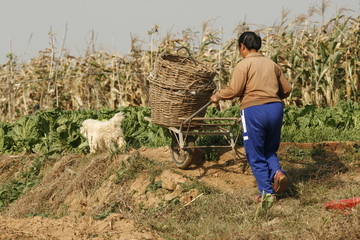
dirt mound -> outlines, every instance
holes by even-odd
[[[37,239],[86,239],[92,237],[111,239],[161,239],[155,234],[139,226],[128,216],[111,213],[113,208],[120,206],[131,208],[135,206],[146,209],[162,204],[177,200],[186,205],[201,195],[197,189],[191,187],[192,179],[204,182],[217,189],[229,192],[233,192],[241,188],[253,188],[255,184],[252,175],[243,170],[244,160],[235,160],[233,154],[225,152],[220,154],[218,161],[214,162],[206,162],[200,166],[195,166],[188,170],[180,170],[173,165],[168,146],[163,148],[134,150],[127,153],[112,156],[108,154],[88,155],[89,156],[69,154],[56,158],[48,159],[43,167],[41,174],[43,177],[40,183],[26,192],[3,211],[1,218],[1,239],[33,239],[35,235]],[[162,173],[153,178],[150,172],[142,172],[133,179],[128,186],[117,183],[118,174],[130,158],[141,158],[163,163]],[[23,156],[6,157],[1,161],[0,170],[1,181],[5,182],[7,178],[11,178],[31,165],[31,160],[37,156],[24,160]],[[188,184],[190,189],[183,190],[183,184]]]
[[[49,169],[45,170],[43,180],[35,187],[28,191],[9,207],[5,213],[9,216],[16,217],[24,216],[28,215],[47,214],[59,215],[64,214],[64,211],[71,213],[78,214],[82,212],[94,212],[98,208],[105,206],[103,202],[96,198],[97,194],[94,190],[100,183],[102,178],[104,178],[112,164],[116,164],[116,160],[111,162],[106,154],[102,154],[90,158],[79,155],[65,155],[51,165],[49,162]],[[115,196],[106,196],[111,201]],[[121,157],[127,158],[126,155]],[[49,213],[46,211],[52,211]]]
[[[184,206],[190,204],[202,195],[193,184],[199,181],[214,189],[232,194],[245,189],[256,192],[256,184],[244,157],[244,150],[239,147],[237,159],[231,151],[220,152],[216,161],[206,161],[193,166],[187,170],[178,169],[172,162],[169,147],[163,147],[158,149],[144,148],[117,155],[112,155],[107,153],[92,155],[79,155],[69,154],[54,158],[47,159],[40,173],[42,177],[40,182],[36,186],[31,188],[3,210],[0,217],[0,239],[163,239],[154,232],[140,225],[129,213],[162,205],[177,201]],[[36,156],[2,156],[0,163],[0,183],[5,182],[9,179],[14,178],[29,167]],[[322,147],[335,152],[346,151],[348,144],[323,143]],[[285,143],[281,145],[280,152],[285,153],[291,148],[314,148],[314,146],[303,144],[298,145]],[[358,176],[355,171],[350,177],[359,181]],[[131,166],[132,161],[136,161],[135,165]],[[122,212],[125,207],[128,211]]]
[[[248,166],[244,157],[244,149],[242,148],[237,149],[238,155],[235,157],[232,151],[219,151],[219,155],[217,161],[208,161],[199,165],[194,165],[186,170],[179,169],[174,167],[173,170],[184,176],[197,179],[215,188],[225,192],[233,193],[241,189],[246,188],[250,189],[256,187],[256,182]],[[163,161],[171,161],[170,149],[167,147],[157,149],[146,149],[144,148],[140,150],[142,155],[146,157]]]

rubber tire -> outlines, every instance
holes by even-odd
[[[183,169],[188,169],[193,162],[193,161],[195,157],[195,149],[180,149],[180,147],[177,141],[174,137],[172,137],[171,150],[173,161],[178,168]],[[192,137],[188,137],[186,142],[186,146],[195,146],[195,141]]]

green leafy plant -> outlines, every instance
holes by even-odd
[[[122,124],[122,126],[125,136],[125,138],[128,144],[133,147],[138,148],[142,146],[155,147],[165,146],[170,144],[170,136],[168,130],[158,125],[152,123],[146,120],[146,117],[150,117],[151,113],[151,108],[135,107],[127,107],[121,109],[125,114],[125,118]]]
[[[0,209],[7,207],[11,203],[16,200],[25,192],[38,184],[42,178],[41,173],[44,163],[49,159],[45,157],[34,158],[32,165],[24,172],[20,173],[18,177],[12,179],[7,182],[0,185]]]
[[[121,125],[128,148],[152,147],[169,146],[171,141],[169,130],[146,120],[151,114],[151,109],[146,107],[135,107],[131,106],[115,110],[106,109],[98,110],[84,110],[72,111],[62,110],[58,108],[45,111],[39,111],[33,115],[23,117],[13,123],[0,122],[0,151],[6,153],[18,153],[22,152],[52,155],[65,152],[80,153],[85,153],[89,152],[87,140],[80,133],[81,122],[89,118],[104,120],[109,119],[116,113],[121,111],[125,114],[125,118]],[[284,121],[282,132],[282,141],[296,142],[336,141],[345,140],[356,141],[360,140],[358,132],[360,131],[360,104],[356,102],[344,101],[333,107],[325,108],[317,108],[311,105],[303,107],[286,107],[284,111]],[[206,113],[206,117],[240,117],[240,110],[239,106],[232,106],[222,111],[209,107]],[[196,140],[196,144],[205,146],[229,144],[223,136],[201,136]],[[241,122],[233,128],[233,134],[235,138],[241,133]],[[242,146],[242,137],[237,137],[237,144]],[[119,151],[113,150],[114,154]]]

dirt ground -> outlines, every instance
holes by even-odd
[[[29,190],[2,212],[0,216],[0,239],[121,239],[127,240],[150,239],[163,239],[150,229],[145,228],[122,213],[110,213],[105,217],[98,220],[94,220],[94,215],[99,214],[112,207],[108,204],[120,198],[119,194],[130,193],[135,204],[140,204],[144,209],[157,204],[162,201],[167,201],[178,197],[183,205],[188,204],[202,196],[195,188],[183,194],[179,189],[179,184],[186,182],[191,178],[195,178],[219,190],[230,193],[234,193],[245,188],[252,190],[256,188],[256,184],[244,157],[244,150],[240,147],[238,151],[241,158],[235,158],[231,151],[221,153],[217,162],[206,161],[200,165],[193,165],[187,170],[181,170],[173,166],[163,172],[155,181],[162,181],[162,187],[157,193],[147,192],[146,188],[149,184],[149,175],[141,174],[132,182],[131,186],[123,186],[119,184],[114,184],[115,175],[112,170],[118,168],[125,159],[129,158],[130,153],[124,154],[111,158],[105,154],[100,154],[87,157],[85,161],[83,156],[77,155],[65,155],[54,162],[48,163],[44,171],[44,176],[41,182],[35,187]],[[25,168],[24,163],[19,162],[17,156],[5,157],[0,155],[0,182],[16,173],[21,168]],[[160,162],[172,163],[169,147],[163,147],[155,149],[142,148],[135,151],[141,156]],[[323,147],[333,152],[346,150],[346,144],[326,143]],[[53,218],[33,215],[37,212],[44,212],[44,209],[52,209],[59,217]],[[291,144],[282,143],[279,151],[285,151]],[[297,147],[306,148],[313,147],[313,144],[298,144]],[[359,175],[350,176],[359,180]],[[119,204],[126,205],[126,201]]]

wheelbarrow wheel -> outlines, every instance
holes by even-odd
[[[176,139],[173,136],[171,146],[173,162],[174,162],[176,166],[182,169],[187,169],[192,163],[194,159],[195,151],[193,148],[181,149]],[[191,147],[195,146],[195,139],[192,137],[188,137],[186,143],[186,147]]]

